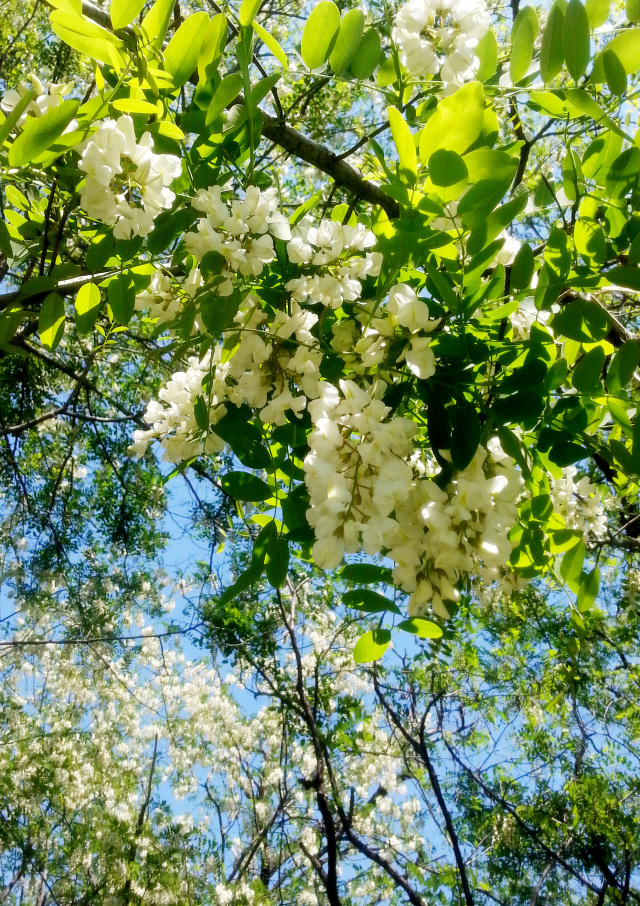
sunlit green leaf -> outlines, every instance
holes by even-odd
[[[43,301],[39,316],[38,331],[42,345],[49,351],[55,350],[61,341],[64,333],[65,321],[64,299],[58,294],[53,292],[47,295]]]
[[[381,658],[389,646],[391,638],[391,631],[384,629],[376,629],[366,633],[359,638],[354,648],[353,656],[356,663],[365,663],[375,661]]]
[[[312,70],[316,69],[324,65],[332,50],[340,28],[340,13],[338,8],[332,0],[321,0],[313,9],[305,25],[302,36],[301,51],[302,58],[306,66]]]

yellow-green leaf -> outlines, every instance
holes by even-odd
[[[222,13],[213,17],[209,22],[204,32],[198,59],[198,71],[199,81],[203,83],[210,79],[217,67],[226,45],[227,29],[227,18]]]
[[[141,24],[141,30],[151,44],[158,48],[161,46],[166,34],[175,3],[175,0],[157,0],[145,16]]]
[[[210,19],[205,11],[201,11],[188,16],[182,23],[171,39],[164,51],[164,64],[166,71],[170,73],[175,87],[182,87],[197,68],[198,60],[203,39]]]
[[[356,663],[365,663],[375,661],[381,658],[389,646],[391,638],[391,631],[384,629],[377,629],[367,632],[359,638],[355,645],[353,655]]]
[[[561,70],[564,60],[564,46],[563,42],[564,14],[561,4],[557,1],[551,8],[542,38],[540,53],[540,72],[542,80],[546,84],[555,78]]]
[[[253,28],[256,33],[273,55],[281,64],[284,70],[287,71],[289,67],[287,55],[277,40],[263,27],[258,22],[253,22]]]
[[[50,19],[53,30],[62,40],[74,49],[100,62],[113,65],[114,61],[114,53],[123,46],[117,37],[106,29],[76,13],[68,9],[58,9],[51,12]]]
[[[417,175],[417,157],[414,139],[409,127],[402,115],[394,106],[387,109],[393,139],[398,153],[401,169],[410,185],[414,183]]]
[[[53,351],[59,344],[62,338],[64,332],[65,314],[63,300],[59,294],[52,292],[47,295],[43,302],[39,317],[39,327],[38,331],[42,345],[49,351]]]
[[[239,12],[239,21],[241,26],[246,27],[251,25],[260,8],[262,0],[242,0],[241,6]]]
[[[578,610],[582,613],[588,610],[592,606],[595,601],[599,591],[601,578],[599,567],[595,567],[581,581],[577,596],[577,604]]]
[[[602,83],[605,79],[603,55],[609,51],[614,53],[622,65],[627,76],[634,75],[640,70],[640,28],[630,28],[619,33],[610,41],[596,57],[590,77],[591,82]]]
[[[215,92],[208,107],[206,119],[206,125],[208,125],[235,99],[240,92],[244,84],[242,76],[237,72],[226,75],[222,80]]]
[[[57,106],[50,109],[42,117],[29,117],[20,133],[9,150],[8,158],[10,167],[18,167],[29,163],[53,144],[58,137],[63,133],[73,118],[80,104],[80,100],[68,100]]]
[[[397,628],[412,634],[420,638],[438,638],[442,636],[442,629],[436,624],[427,620],[419,618],[412,618],[398,623]]]
[[[435,151],[442,148],[462,154],[475,142],[482,132],[484,113],[484,96],[482,86],[479,82],[473,81],[461,87],[453,94],[441,100],[435,113],[426,124],[420,139],[420,157],[425,164]]]
[[[564,19],[563,34],[563,46],[566,65],[572,78],[576,81],[585,73],[590,57],[590,29],[589,20],[584,6],[580,0],[569,0]]]
[[[334,73],[339,76],[345,72],[354,58],[363,35],[365,18],[364,13],[359,9],[351,9],[345,14],[340,23],[339,31],[329,58],[330,65]]]
[[[311,13],[304,27],[301,45],[301,53],[303,61],[308,68],[313,70],[323,66],[330,54],[339,31],[340,25],[340,13],[338,8],[332,0],[320,0]]]
[[[146,0],[111,0],[110,11],[111,22],[115,30],[124,28],[132,22],[139,14],[144,6]]]
[[[365,32],[362,38],[356,54],[351,62],[350,69],[352,75],[359,80],[364,80],[369,78],[373,73],[380,59],[381,43],[379,34],[376,29],[372,28]]]
[[[90,332],[99,313],[101,298],[100,290],[94,283],[87,283],[79,289],[74,302],[75,312],[75,318],[78,330],[82,334],[86,334]]]
[[[483,37],[479,39],[478,43],[475,49],[475,54],[479,61],[479,66],[476,77],[479,82],[483,83],[492,77],[496,72],[498,60],[498,46],[496,37],[494,31],[489,27]]]
[[[535,37],[534,29],[530,19],[526,18],[521,21],[520,26],[516,33],[514,23],[514,36],[512,40],[512,45],[510,61],[510,75],[511,79],[514,84],[520,81],[526,74],[529,69],[532,60]],[[530,6],[524,9],[531,9]]]
[[[607,20],[609,16],[610,6],[610,0],[585,0],[585,6],[591,29],[596,29],[603,25]]]

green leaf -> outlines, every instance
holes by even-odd
[[[208,333],[212,336],[217,338],[225,329],[229,327],[238,311],[241,299],[241,293],[236,289],[230,296],[221,296],[215,289],[198,296],[196,300],[198,304],[202,322]]]
[[[606,186],[612,198],[620,199],[632,193],[638,185],[640,174],[640,149],[634,146],[626,149],[613,161],[605,178]]]
[[[262,0],[242,0],[239,12],[239,22],[241,26],[246,27],[252,24],[252,23],[259,11]]]
[[[624,388],[629,384],[640,361],[640,343],[636,340],[627,340],[616,352],[610,364],[606,378],[606,386],[609,391],[614,393]]]
[[[398,153],[401,170],[409,184],[414,185],[417,174],[417,155],[413,135],[402,115],[395,107],[389,107],[387,111],[393,139]]]
[[[226,16],[220,13],[210,20],[204,32],[198,58],[198,75],[200,83],[204,83],[212,77],[222,56],[226,45],[227,31],[227,23]]]
[[[242,572],[236,581],[223,592],[219,599],[219,603],[223,605],[229,602],[242,592],[253,585],[260,579],[263,569],[262,564],[258,565],[253,564]]]
[[[381,49],[381,43],[379,34],[376,29],[372,28],[365,32],[362,38],[356,54],[351,63],[350,70],[355,79],[364,80],[370,78],[379,62]]]
[[[262,501],[272,497],[273,491],[263,480],[248,472],[232,471],[223,476],[220,482],[224,491],[235,500],[248,501]]]
[[[111,65],[120,57],[120,61],[124,62],[117,49],[124,47],[116,36],[106,29],[76,13],[66,9],[53,10],[50,16],[53,31],[67,44],[81,53],[101,62]]]
[[[49,148],[64,131],[72,120],[80,104],[79,100],[69,100],[49,110],[41,117],[28,117],[22,130],[9,149],[8,159],[10,167],[20,167],[33,161],[36,157]]]
[[[376,629],[368,632],[361,636],[355,645],[353,655],[356,663],[364,663],[376,661],[382,657],[389,646],[391,638],[391,631],[384,629]]]
[[[599,567],[595,567],[581,581],[577,595],[577,607],[579,612],[582,613],[590,609],[595,601],[599,591],[601,578]]]
[[[372,613],[392,612],[400,615],[400,611],[395,603],[384,596],[370,589],[362,588],[350,591],[345,593],[342,598],[342,602],[346,606],[357,609],[363,612]]]
[[[628,20],[633,24],[640,24],[640,0],[626,0],[626,11]]]
[[[359,563],[345,565],[339,572],[340,578],[345,581],[370,584],[379,583],[392,584],[392,574],[390,569],[373,564]]]
[[[278,530],[274,521],[269,521],[260,531],[254,543],[252,554],[252,566],[263,566],[269,549],[277,540],[278,536]]]
[[[145,0],[111,0],[110,9],[109,9],[111,21],[114,29],[122,29],[134,21],[141,11],[145,4]]]
[[[288,71],[289,67],[288,57],[278,41],[262,26],[258,23],[254,21],[253,26],[254,31],[282,66],[284,71]]]
[[[301,46],[301,55],[305,64],[310,70],[314,70],[324,65],[332,50],[340,28],[340,13],[338,8],[332,0],[320,0],[312,11],[304,27]]]
[[[460,399],[450,410],[451,426],[452,426],[450,451],[454,466],[459,470],[465,469],[472,461],[480,442],[481,426],[475,406],[464,399]]]
[[[538,419],[544,409],[544,401],[540,395],[530,390],[523,390],[495,402],[491,410],[495,420],[500,424],[515,424]]]
[[[451,428],[449,412],[445,407],[440,394],[428,384],[427,389],[427,399],[428,403],[427,418],[428,435],[433,454],[442,467],[447,467],[447,459],[441,455],[441,451],[449,451],[451,443]]]
[[[519,216],[526,206],[528,197],[525,192],[516,196],[493,212],[478,222],[474,219],[474,226],[468,241],[467,250],[469,254],[474,255],[491,242],[508,226]],[[463,224],[466,220],[463,206]],[[475,188],[480,187],[483,183],[479,183]],[[460,205],[458,211],[460,212]]]
[[[602,55],[602,62],[604,69],[605,78],[608,87],[612,94],[617,96],[621,96],[626,92],[627,86],[627,76],[624,66],[614,51],[606,48]]]
[[[141,29],[150,43],[157,48],[161,47],[165,37],[176,0],[157,0],[145,16],[141,24]]]
[[[510,279],[512,289],[519,291],[525,290],[530,287],[535,267],[535,260],[533,252],[528,243],[523,243],[520,248],[515,258],[511,267],[511,275]]]
[[[482,86],[478,81],[468,83],[460,88],[453,94],[440,101],[436,111],[424,127],[420,139],[420,158],[426,164],[433,153],[441,148],[462,154],[481,136],[484,117],[484,96]]]
[[[134,282],[130,273],[121,273],[109,282],[107,293],[108,297],[108,301],[115,319],[124,326],[128,324],[134,312],[136,291]]]
[[[251,92],[251,102],[254,107],[258,105],[263,99],[275,86],[281,77],[281,73],[275,72],[257,82],[254,86]]]
[[[173,84],[177,88],[181,87],[186,83],[197,68],[202,43],[208,27],[209,18],[206,12],[202,11],[188,16],[181,24],[164,50],[164,68],[172,77]]]
[[[594,30],[605,24],[609,16],[610,6],[610,0],[585,0],[585,7],[591,29]]]
[[[597,180],[598,184],[604,186],[606,175],[609,169],[620,153],[622,146],[622,138],[617,134],[607,130],[599,135],[595,140],[591,142],[583,157],[582,164],[582,170],[585,178]]]
[[[235,72],[225,76],[220,83],[214,93],[208,108],[205,123],[205,125],[209,125],[235,99],[242,89],[243,85],[243,79],[241,73]]]
[[[442,630],[436,623],[419,618],[410,618],[397,624],[397,628],[423,639],[427,638],[432,639],[442,637]]]
[[[640,291],[640,268],[636,266],[618,266],[606,271],[606,277],[612,284],[636,291]]]
[[[566,91],[566,98],[571,104],[590,117],[599,125],[603,125],[620,136],[623,140],[627,138],[626,134],[621,130],[617,123],[612,120],[606,112],[592,97],[587,91],[581,88],[573,88]]]
[[[528,10],[534,11],[532,7],[524,7],[518,14],[514,23],[512,35],[512,44],[510,62],[510,77],[514,84],[520,81],[526,74],[531,64],[535,39],[535,33],[532,21],[529,17],[523,17],[518,27],[519,18]]]
[[[330,65],[335,75],[340,76],[344,74],[349,67],[357,52],[363,35],[365,18],[364,13],[359,9],[355,8],[346,12],[340,23],[339,31],[329,58]]]
[[[634,76],[640,68],[640,28],[630,28],[620,32],[610,41],[596,57],[590,77],[590,82],[601,83],[605,78],[603,55],[609,51],[614,53],[622,65],[627,76]]]
[[[209,409],[203,395],[198,395],[194,402],[194,414],[198,428],[202,431],[207,431],[209,427]]]
[[[429,159],[428,165],[430,177],[435,186],[448,187],[461,183],[466,184],[468,177],[468,172],[467,167],[463,159],[455,152],[441,148],[433,153]]]
[[[4,121],[0,125],[0,147],[11,133],[13,129],[17,124],[24,112],[37,95],[35,89],[29,89],[20,99],[14,108],[9,113]]]
[[[551,321],[552,330],[557,334],[579,342],[588,343],[598,342],[606,337],[611,327],[611,319],[607,312],[595,301],[585,300],[576,300],[565,305],[559,313],[555,315]]]
[[[248,468],[255,469],[268,469],[272,463],[270,454],[263,444],[262,432],[251,420],[253,414],[248,407],[237,407],[231,404],[226,404],[226,414],[215,424],[213,431],[229,445],[240,462]],[[286,500],[283,504],[283,510],[286,505]]]
[[[562,558],[559,571],[562,578],[569,584],[578,581],[582,571],[586,550],[584,542],[582,539],[567,551]]]
[[[605,356],[605,352],[603,347],[599,345],[588,351],[579,361],[576,365],[573,373],[572,382],[574,387],[581,393],[594,393],[601,385],[601,377],[604,366]]]
[[[270,585],[274,588],[281,588],[284,584],[287,578],[290,556],[289,547],[286,538],[279,536],[275,540],[268,548],[266,562],[266,575]]]
[[[492,28],[488,28],[483,37],[480,38],[475,49],[475,54],[479,61],[479,67],[475,77],[479,82],[483,83],[492,78],[496,71],[498,60],[498,46],[495,34]]]
[[[99,313],[101,298],[100,290],[94,283],[87,283],[79,289],[74,302],[75,312],[75,318],[78,329],[81,334],[87,334],[91,331]]]
[[[580,0],[569,0],[564,19],[563,34],[563,47],[567,68],[575,82],[585,73],[590,57],[590,33],[589,20],[585,8]]]
[[[561,71],[564,61],[564,45],[563,41],[564,25],[564,12],[561,3],[554,3],[550,11],[542,38],[540,53],[540,72],[544,85],[553,80]]]
[[[55,351],[63,336],[65,323],[65,312],[63,299],[59,294],[52,292],[45,297],[40,311],[38,331],[42,345],[49,351]]]

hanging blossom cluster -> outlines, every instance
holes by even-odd
[[[193,300],[203,282],[202,277],[198,268],[192,268],[186,278],[177,280],[167,273],[160,269],[156,270],[151,280],[149,287],[136,296],[135,309],[141,312],[150,311],[151,315],[161,323],[168,323],[173,321],[182,314],[183,308],[186,301]]]
[[[392,287],[386,300],[362,300],[362,280],[380,274],[381,254],[369,251],[376,239],[363,225],[351,226],[323,220],[315,227],[306,219],[292,229],[286,248],[289,260],[300,268],[300,274],[288,282],[288,310],[267,314],[250,291],[251,281],[274,256],[273,237],[285,238],[289,227],[276,209],[274,195],[251,187],[244,199],[223,200],[219,186],[201,192],[194,205],[207,214],[184,240],[199,262],[210,252],[217,252],[224,261],[220,285],[225,295],[239,286],[248,292],[221,343],[176,374],[147,409],[148,430],[136,430],[130,452],[142,456],[152,439],[160,440],[165,461],[179,462],[198,454],[222,452],[226,444],[214,429],[230,405],[250,405],[266,426],[279,426],[308,408],[313,426],[303,470],[312,505],[307,516],[316,533],[314,559],[321,568],[336,567],[345,554],[363,551],[372,556],[384,551],[395,562],[394,579],[411,597],[411,612],[422,613],[430,606],[439,616],[447,616],[445,601],[456,601],[460,579],[469,574],[481,583],[508,582],[506,566],[512,549],[506,535],[515,522],[521,479],[512,462],[495,443],[478,451],[472,464],[442,489],[433,479],[439,468],[414,446],[415,422],[394,416],[382,400],[389,370],[399,374],[405,369],[422,380],[431,377],[436,365],[430,337],[441,321],[431,317],[428,306],[407,283]],[[332,349],[342,357],[350,377],[335,386],[321,376],[322,350],[314,331],[318,316],[302,305],[318,304],[334,313]],[[151,296],[173,298],[169,277],[138,299],[147,305]],[[209,430],[204,431],[195,414],[198,397],[206,403]]]
[[[574,465],[564,469],[562,478],[558,479],[550,478],[550,494],[555,512],[563,517],[568,529],[583,532],[586,537],[589,533],[597,539],[605,538],[607,531],[607,520],[597,487],[585,475],[575,481],[578,471]]]
[[[398,10],[392,35],[394,41],[400,48],[402,62],[413,76],[440,75],[447,91],[451,91],[474,78],[479,68],[479,61],[476,52],[477,43],[487,32],[490,22],[489,12],[484,0],[410,0]]]
[[[129,115],[122,115],[116,120],[106,120],[84,145],[80,147],[81,157],[78,168],[87,175],[81,194],[81,206],[89,216],[114,227],[114,238],[127,240],[133,236],[147,236],[151,230],[155,219],[162,210],[171,207],[176,196],[168,187],[181,175],[181,160],[173,155],[153,153],[153,139],[150,133],[144,133],[137,143],[133,121]]]
[[[298,303],[309,301],[336,310],[345,302],[353,302],[360,299],[363,279],[379,276],[383,258],[380,252],[367,252],[376,242],[374,234],[363,225],[358,223],[352,226],[324,219],[316,226],[306,217],[293,228],[291,240],[287,243],[287,255],[290,262],[301,266],[306,273],[289,281],[285,287]]]
[[[176,463],[201,452],[212,453],[223,451],[225,443],[215,432],[215,425],[227,413],[225,402],[239,406],[245,403],[257,410],[264,424],[285,425],[287,412],[300,413],[306,408],[307,400],[318,396],[322,355],[316,339],[310,332],[318,317],[292,302],[289,313],[278,311],[270,323],[253,296],[247,295],[228,333],[229,347],[218,345],[200,360],[191,357],[187,371],[176,373],[159,395],[160,399],[149,403],[145,417],[151,428],[134,432],[134,443],[130,448],[131,454],[142,455],[152,439],[159,439],[164,450],[163,459]],[[200,396],[206,400],[210,430],[203,435],[195,415],[196,399]]]
[[[288,220],[277,210],[277,197],[275,189],[269,189],[263,192],[257,186],[248,186],[244,198],[227,201],[222,198],[222,186],[217,185],[199,191],[192,207],[206,215],[198,220],[196,232],[188,232],[184,238],[187,249],[200,263],[208,253],[217,253],[222,259],[221,278],[215,289],[222,296],[230,296],[234,288],[234,278],[236,274],[249,278],[259,276],[266,265],[275,259],[274,238],[289,240],[291,234]]]
[[[457,585],[463,576],[475,577],[481,585],[501,582],[512,551],[507,534],[516,521],[522,479],[513,462],[494,439],[486,449],[479,448],[470,466],[455,475],[444,490],[434,481],[436,466],[412,446],[416,423],[403,417],[390,417],[391,411],[380,399],[386,387],[381,380],[363,388],[350,381],[340,381],[340,390],[323,383],[321,396],[309,405],[314,427],[309,439],[310,450],[304,464],[311,505],[307,518],[315,530],[314,561],[326,570],[338,566],[345,554],[362,551],[373,556],[383,551],[395,562],[394,581],[411,595],[409,611],[413,616],[431,609],[437,616],[448,617],[446,602],[459,600]]]

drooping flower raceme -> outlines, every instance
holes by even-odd
[[[155,219],[162,210],[171,207],[176,195],[168,188],[181,173],[181,161],[177,156],[153,153],[153,139],[150,133],[145,133],[137,143],[132,118],[124,114],[116,120],[106,120],[84,145],[78,168],[87,175],[81,194],[81,205],[88,215],[109,225],[114,225],[114,238],[127,239],[137,235],[147,236],[151,230]]]
[[[200,261],[209,253],[217,253],[221,259],[221,274],[224,279],[217,282],[217,292],[224,297],[233,292],[235,273],[248,278],[260,276],[265,266],[276,258],[272,238],[289,239],[291,235],[287,219],[277,210],[277,197],[274,188],[263,192],[255,186],[248,186],[244,198],[227,201],[222,197],[222,187],[217,184],[199,192],[192,206],[205,215],[197,222],[197,232],[190,232],[185,235],[185,243],[188,250]]]
[[[373,556],[383,552],[395,562],[394,580],[405,591],[411,593],[410,612],[413,616],[430,610],[441,617],[449,616],[445,602],[459,599],[458,585],[465,576],[485,586],[502,580],[512,549],[507,535],[517,520],[517,501],[521,492],[521,475],[494,439],[486,449],[480,447],[468,468],[456,473],[444,489],[435,480],[436,464],[413,446],[412,437],[418,428],[412,420],[390,416],[390,408],[381,401],[386,386],[380,380],[366,388],[349,381],[340,381],[339,389],[322,383],[320,397],[309,405],[314,427],[309,439],[310,452],[303,463],[311,505],[306,517],[315,529],[314,560],[326,570],[339,565],[345,553],[362,551]]]
[[[585,475],[575,480],[578,471],[574,465],[563,469],[563,476],[559,479],[550,478],[550,494],[555,512],[561,515],[569,529],[593,535],[597,540],[606,537],[607,520],[597,487]]]
[[[450,91],[474,78],[479,66],[476,50],[478,42],[487,32],[490,20],[485,0],[410,0],[400,8],[396,18],[392,36],[401,49],[401,61],[412,75],[419,76],[440,74],[446,89]]]

